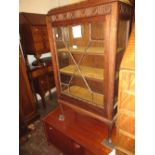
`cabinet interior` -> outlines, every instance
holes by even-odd
[[[104,108],[104,53],[105,49],[104,45],[105,39],[105,20],[99,20],[101,21],[90,22],[72,25],[54,27],[54,36],[56,43],[56,48],[58,59],[59,72],[61,85],[61,93],[86,102],[100,108]],[[122,37],[126,37],[126,33],[120,36],[118,35],[120,41],[118,44],[117,53],[123,51],[125,47],[122,41],[121,42]],[[121,22],[120,25],[121,28],[126,27],[126,22]],[[118,78],[118,75],[115,77]]]

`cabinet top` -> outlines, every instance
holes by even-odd
[[[121,2],[125,3],[129,5],[131,5],[133,4],[129,1],[131,0],[95,0],[97,1],[93,0],[87,0],[80,2],[72,4],[71,4],[64,6],[59,7],[49,10],[48,15],[56,14],[59,13],[68,11],[73,10],[85,8],[97,5],[106,4],[114,2]]]

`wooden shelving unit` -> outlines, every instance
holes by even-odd
[[[84,66],[79,66],[79,68],[81,72],[81,73],[80,73],[75,65],[69,65],[69,66],[61,68],[60,71],[61,73],[66,74],[73,75],[73,74],[77,76],[80,76],[82,72],[82,74],[87,78],[89,78],[97,80],[103,80],[104,78],[104,74],[103,69],[96,68]]]
[[[72,86],[67,89],[63,91],[65,92],[63,93],[69,93],[69,94],[77,97],[83,100],[89,101],[88,102],[89,104],[93,104],[98,107],[103,108],[104,106],[103,101],[104,103],[104,96],[102,94],[92,93],[88,90],[88,89],[77,86]]]

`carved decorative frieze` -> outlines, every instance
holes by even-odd
[[[131,16],[133,12],[132,8],[126,5],[121,3],[119,6],[119,11],[121,15],[127,16]]]
[[[64,13],[62,13],[54,15],[51,16],[51,21],[54,22],[68,20],[76,19],[80,18],[91,17],[101,15],[105,15],[110,13],[111,11],[111,5],[109,4],[105,5],[102,5],[88,8],[82,9],[77,10]]]

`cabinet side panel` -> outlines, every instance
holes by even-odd
[[[106,21],[105,38],[106,38],[105,43],[105,54],[104,71],[104,76],[105,74],[104,81],[104,90],[105,96],[104,100],[105,100],[106,111],[108,119],[112,119],[112,115],[114,100],[114,94],[115,76],[115,65],[117,42],[117,33],[118,15],[118,3],[116,2],[111,5],[112,7],[112,12],[110,16],[106,16]]]

